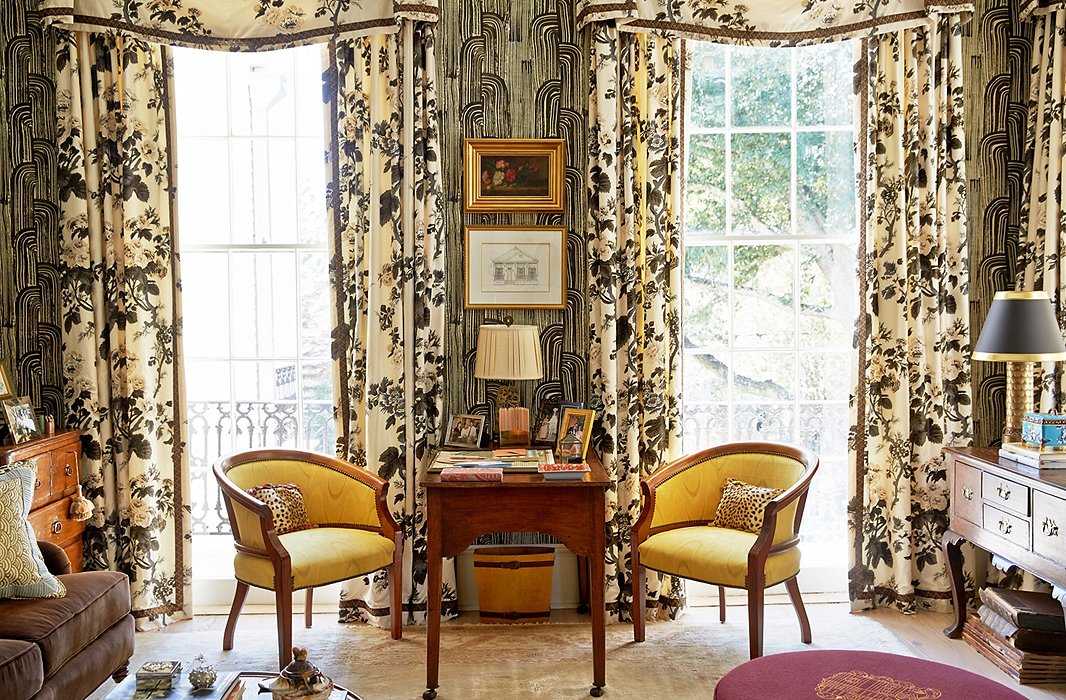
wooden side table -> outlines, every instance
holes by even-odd
[[[83,534],[86,523],[70,519],[70,504],[75,500],[80,477],[80,461],[82,453],[81,432],[76,430],[57,433],[18,444],[0,444],[0,466],[19,461],[30,461],[37,468],[37,477],[29,520],[38,539],[48,541],[62,548],[70,559],[72,572],[80,572],[83,568]]]
[[[999,458],[998,449],[983,447],[961,448],[944,448],[951,481],[950,524],[943,537],[943,548],[946,554],[955,610],[955,622],[943,631],[951,638],[961,637],[968,606],[964,597],[961,545],[965,540],[989,552],[999,554],[1039,578],[1066,587],[1066,471],[1037,469]]]

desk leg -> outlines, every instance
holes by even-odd
[[[589,588],[592,617],[592,637],[594,676],[594,683],[590,693],[594,697],[602,696],[605,684],[605,562],[604,495],[599,493],[599,507],[592,509],[598,521],[593,523],[592,544],[592,555],[590,559]]]
[[[427,646],[427,689],[422,693],[423,700],[433,700],[437,694],[439,667],[442,579],[442,548],[439,511],[435,514],[431,505],[428,511],[427,536]],[[435,495],[430,494],[431,501]]]
[[[579,592],[579,604],[576,611],[579,614],[583,614],[589,611],[589,557],[577,555],[577,568]]]
[[[965,539],[957,533],[949,529],[944,533],[942,546],[946,556],[955,616],[954,622],[943,630],[949,638],[960,638],[967,613],[967,604],[965,600],[964,578],[962,568],[962,557],[961,546]]]

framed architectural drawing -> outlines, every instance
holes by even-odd
[[[464,145],[464,207],[466,212],[558,212],[564,209],[565,183],[565,152],[563,139],[466,139]]]
[[[465,230],[465,304],[467,308],[564,308],[566,301],[565,227],[467,226]]]

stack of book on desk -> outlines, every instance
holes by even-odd
[[[1019,442],[1011,442],[1002,444],[999,453],[1000,457],[1014,461],[1027,466],[1043,469],[1066,469],[1066,451],[1054,451],[1042,450],[1038,447]]]
[[[1049,594],[996,588],[986,588],[981,591],[982,605],[976,615],[971,614],[964,626],[963,637],[987,658],[1022,684],[1066,682],[1066,628],[1062,605]]]

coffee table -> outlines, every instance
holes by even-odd
[[[238,679],[245,681],[245,689],[240,700],[256,700],[259,692],[258,684],[261,681],[276,677],[278,673],[254,672],[220,672],[216,681],[212,688],[202,691],[194,691],[189,683],[186,671],[182,672],[170,691],[137,691],[135,674],[131,674],[120,683],[106,696],[106,700],[226,700],[230,686]],[[363,700],[357,694],[337,685],[329,700]],[[264,694],[263,698],[270,697]]]

